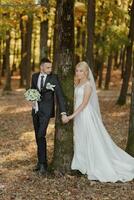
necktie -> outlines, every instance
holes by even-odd
[[[42,75],[41,78],[40,90],[42,91],[44,85],[44,81],[43,78],[44,80],[44,75]]]

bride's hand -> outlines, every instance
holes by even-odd
[[[69,122],[72,118],[73,120],[73,115],[69,115],[68,117],[67,115]]]

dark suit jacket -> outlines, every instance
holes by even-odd
[[[47,75],[43,89],[41,93],[41,101],[38,102],[39,108],[39,113],[48,117],[54,117],[55,115],[55,104],[54,99],[55,101],[55,96],[56,94],[57,103],[59,104],[59,108],[60,112],[66,112],[66,109],[65,102],[61,86],[57,75],[55,74],[49,74],[51,75]],[[35,73],[32,75],[31,88],[32,89],[37,89],[39,92],[39,89],[37,85],[38,79],[40,72],[39,73]],[[50,90],[51,89],[46,89],[46,84],[49,83],[55,85],[54,91]],[[32,110],[32,114],[36,113],[35,112],[33,108]]]

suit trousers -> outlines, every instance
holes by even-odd
[[[47,148],[46,137],[46,133],[48,125],[50,118],[50,117],[39,112],[36,112],[38,113],[32,115],[33,119],[33,123],[35,132],[35,136],[37,147],[37,153],[38,161],[40,164],[44,164],[47,169]]]

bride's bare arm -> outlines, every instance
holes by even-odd
[[[69,120],[72,119],[84,109],[88,103],[89,99],[91,95],[92,89],[90,85],[91,84],[86,84],[84,88],[84,93],[83,100],[81,104],[79,106],[74,112],[72,115],[68,116]]]

